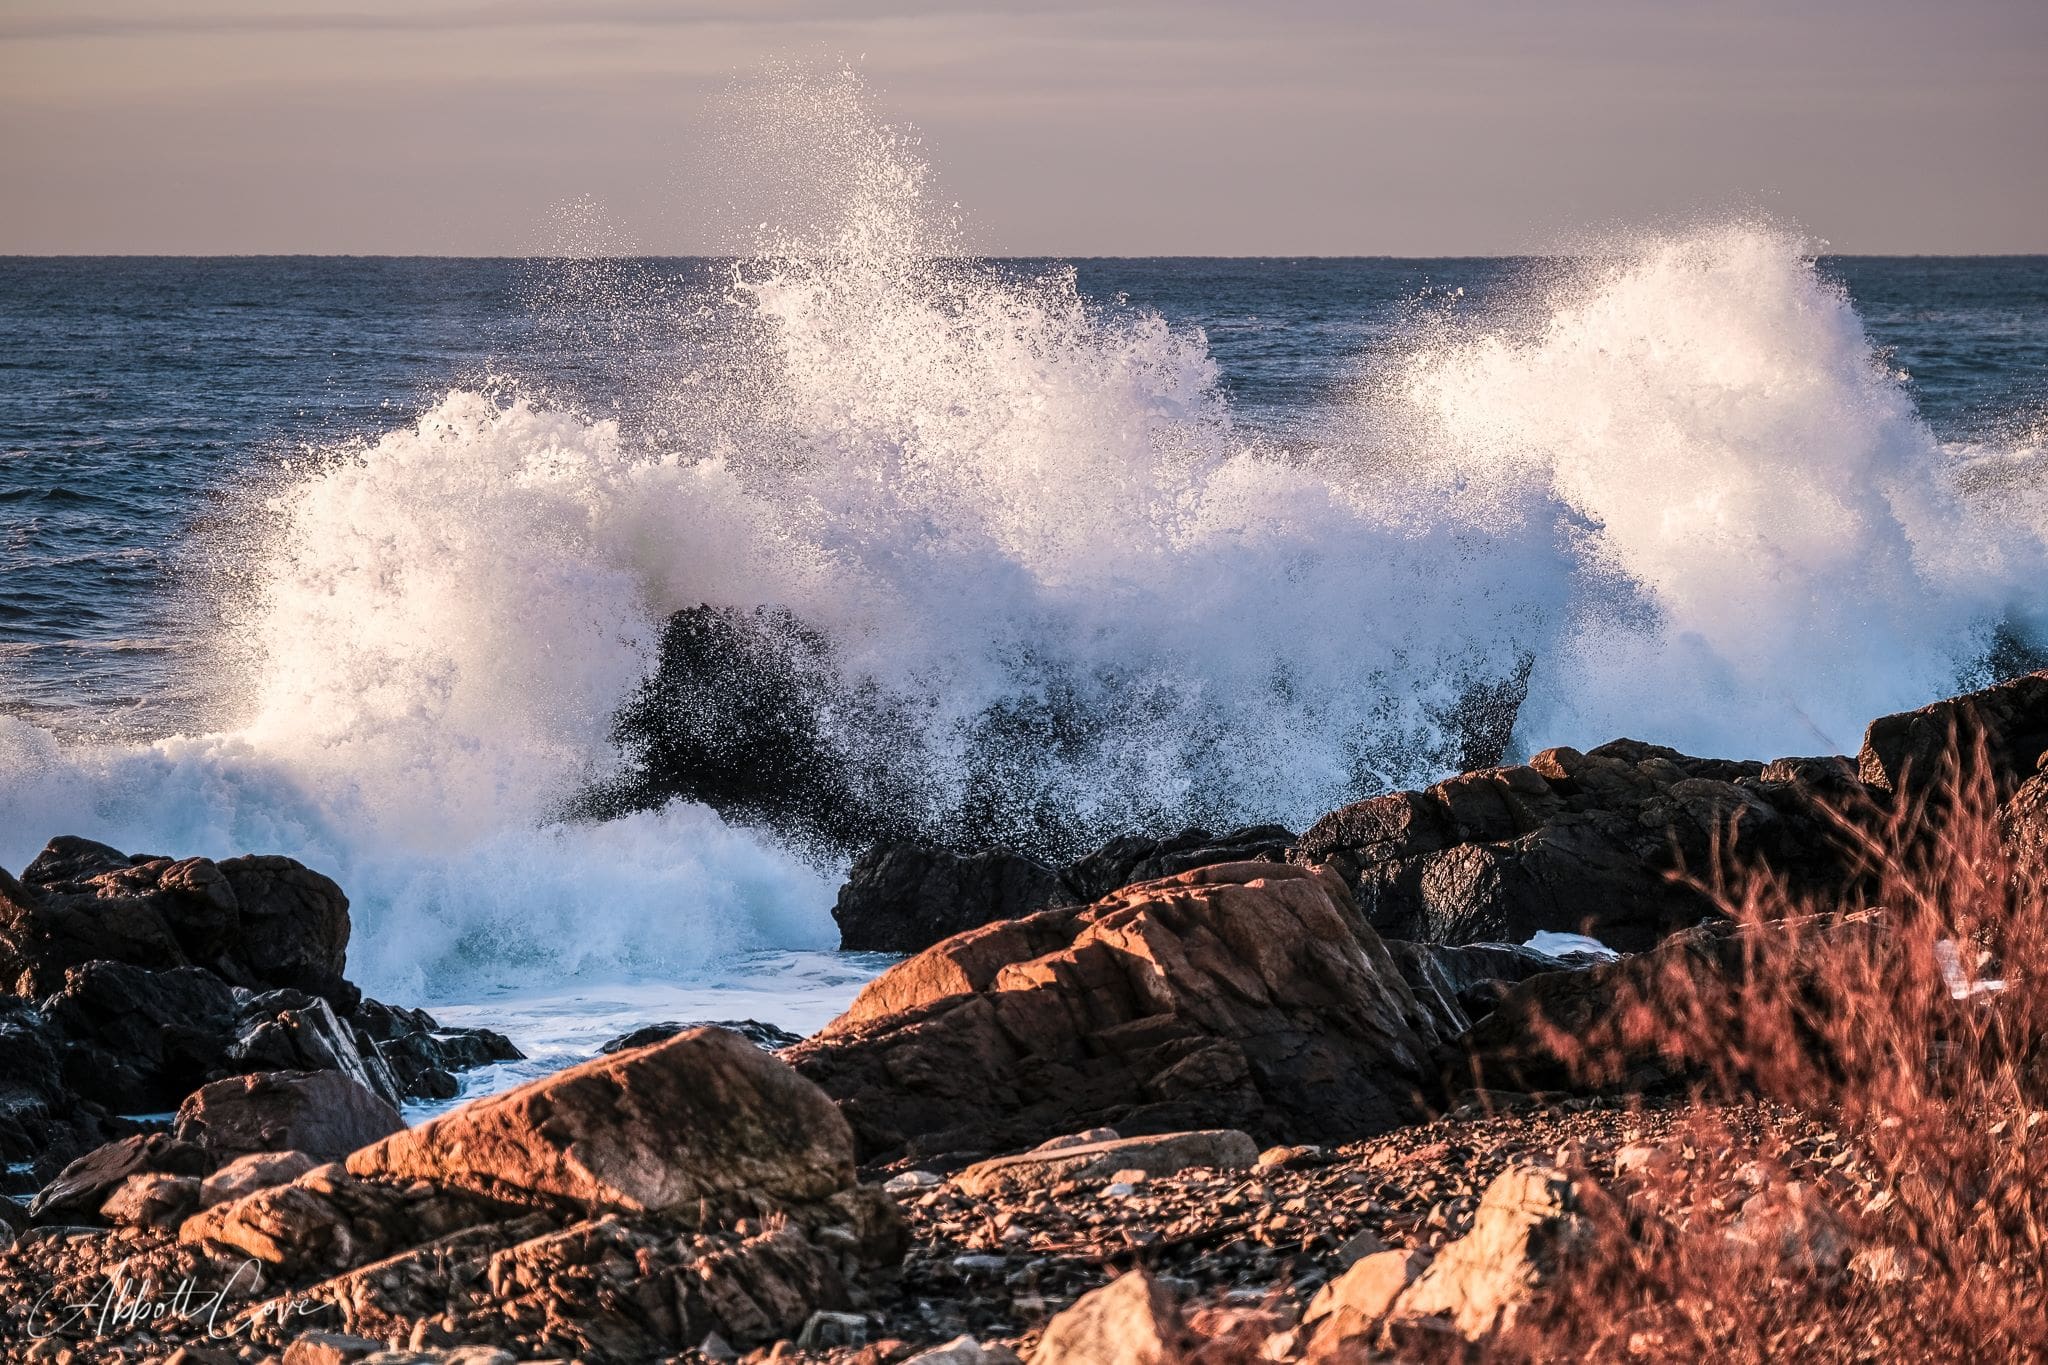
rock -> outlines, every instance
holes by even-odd
[[[1954,761],[1959,754],[1965,779],[1981,775],[1989,784],[1996,799],[2004,801],[2033,773],[2048,744],[2048,673],[2036,671],[1980,691],[1940,701],[1914,711],[1878,718],[1869,724],[1858,759],[1858,772],[1863,784],[1896,798],[1922,798],[1954,774]],[[1981,744],[1983,765],[1980,769],[1975,757]]]
[[[543,1202],[696,1219],[703,1204],[721,1209],[740,1197],[802,1204],[823,1200],[854,1185],[852,1134],[826,1096],[783,1064],[736,1035],[705,1027],[639,1050],[597,1058],[397,1133],[348,1157],[347,1170],[359,1177],[402,1182],[419,1180],[516,1202]]]
[[[1352,1140],[1417,1118],[1425,1057],[1439,1038],[1375,933],[1358,917],[1338,877],[1288,865],[1234,863],[1128,888],[1089,907],[1061,908],[963,933],[893,968],[868,986],[846,1014],[784,1056],[840,1103],[868,1160],[896,1154],[1004,1150],[1099,1124],[1130,1134],[1240,1125],[1261,1140]]]
[[[1459,1036],[1446,1052],[1443,1090],[1454,1094],[1464,1088],[1520,1094],[1611,1089],[1648,1090],[1726,1059],[1738,1022],[1735,1012],[1758,956],[1768,949],[1771,962],[1795,968],[1825,945],[1863,942],[1882,934],[1881,911],[1810,917],[1743,927],[1730,920],[1716,920],[1671,937],[1653,951],[1578,970],[1532,976],[1514,986],[1493,1013]]]
[[[1585,932],[1622,951],[1640,951],[1713,910],[1699,893],[1668,875],[1679,866],[1707,872],[1727,846],[1765,861],[1800,886],[1840,887],[1847,874],[1842,842],[1818,816],[1800,764],[1826,765],[1804,760],[1772,765],[1692,758],[1658,746],[1619,739],[1586,753],[1564,748],[1545,750],[1524,766],[1465,773],[1419,792],[1397,792],[1347,806],[1315,823],[1290,856],[1304,865],[1329,867],[1347,881],[1376,930],[1390,937],[1435,943],[1522,942],[1540,931]],[[1826,769],[1846,784],[1845,766]]]
[[[200,1176],[212,1168],[203,1148],[160,1133],[128,1137],[105,1145],[71,1162],[30,1203],[28,1213],[37,1223],[50,1224],[78,1220],[81,1215],[96,1214],[105,1200],[133,1176],[153,1174]]]
[[[1061,1135],[1041,1142],[1030,1150],[1036,1152],[1051,1152],[1081,1146],[1117,1140],[1121,1136],[1114,1128],[1098,1127],[1078,1133]]]
[[[1377,1249],[1353,1261],[1344,1273],[1317,1292],[1304,1315],[1303,1325],[1312,1331],[1309,1360],[1337,1360],[1352,1352],[1363,1355],[1378,1339],[1381,1327],[1399,1299],[1430,1264],[1429,1252],[1413,1249],[1391,1250]]]
[[[185,1094],[232,1066],[224,1058],[235,1029],[236,996],[232,987],[207,970],[189,967],[159,972],[115,961],[95,961],[67,970],[59,989],[41,1003],[48,1037],[62,1057],[66,1082],[75,1092],[123,1113],[155,1113],[173,1109]]]
[[[831,913],[841,929],[841,950],[915,953],[956,933],[995,921],[1019,918],[1057,904],[1071,904],[1077,900],[1052,868],[1034,859],[999,850],[963,855],[911,843],[879,844],[854,862]]]
[[[1297,836],[1277,824],[1243,827],[1220,836],[1192,827],[1166,838],[1152,838],[1137,834],[1119,835],[1065,869],[1060,876],[1076,900],[1094,901],[1132,884],[1172,876],[1198,867],[1229,863],[1260,861],[1282,862]]]
[[[1546,1167],[1514,1166],[1498,1175],[1482,1195],[1469,1234],[1445,1245],[1393,1303],[1392,1315],[1408,1318],[1448,1315],[1453,1329],[1469,1340],[1479,1340],[1509,1327],[1537,1289],[1557,1278],[1572,1254],[1584,1244],[1590,1226],[1578,1211],[1579,1195],[1569,1175]],[[1379,1272],[1391,1281],[1395,1272],[1390,1269]]]
[[[1521,945],[1484,943],[1459,946],[1387,940],[1386,947],[1419,1002],[1434,1014],[1441,1032],[1460,1033],[1476,1020],[1492,1012],[1514,984],[1540,973],[1572,970],[1577,965]]]
[[[315,1331],[302,1334],[285,1347],[281,1365],[351,1365],[384,1349],[383,1343],[342,1333]]]
[[[1135,1270],[1086,1295],[1048,1322],[1031,1365],[1177,1365],[1184,1357],[1186,1334],[1174,1297],[1143,1270]]]
[[[735,1021],[704,1021],[689,1023],[664,1022],[646,1025],[604,1043],[598,1051],[606,1055],[649,1045],[696,1028],[718,1028],[738,1035],[767,1051],[774,1052],[801,1041],[803,1036],[768,1023],[748,1019]]]
[[[293,987],[325,995],[346,1010],[359,998],[342,977],[349,926],[346,898],[332,881],[285,857],[244,857],[225,860],[161,858],[123,859],[118,851],[80,839],[54,839],[18,880],[0,871],[0,985],[21,995],[42,996],[61,989],[66,971],[94,961],[112,961],[153,969],[196,965],[232,984],[256,989]]]
[[[427,1099],[454,1098],[461,1090],[453,1074],[493,1064],[522,1060],[524,1055],[503,1035],[484,1028],[444,1028],[423,1010],[396,1007],[366,999],[346,1020],[357,1033],[359,1044],[365,1040],[390,1071],[400,1092],[406,1096]]]
[[[338,1017],[325,999],[300,992],[280,990],[256,996],[244,1002],[237,1018],[237,1036],[224,1052],[233,1070],[243,1072],[336,1071],[395,1108],[404,1100],[396,1077],[375,1046],[368,1044]]]
[[[233,1159],[205,1179],[200,1190],[200,1204],[207,1207],[243,1197],[261,1190],[289,1183],[321,1164],[302,1150],[253,1152]]]
[[[173,1228],[199,1206],[201,1182],[195,1177],[145,1173],[128,1177],[108,1198],[99,1210],[102,1217],[117,1225],[158,1228]]]
[[[883,1185],[884,1191],[894,1194],[910,1193],[929,1189],[941,1183],[941,1177],[932,1172],[920,1170],[908,1170],[890,1177]]]
[[[1754,1250],[1776,1263],[1773,1272],[1810,1276],[1839,1271],[1848,1259],[1852,1243],[1843,1221],[1808,1184],[1795,1181],[1751,1195],[1742,1205],[1726,1234],[1730,1241]]]
[[[905,1361],[903,1365],[1022,1365],[1018,1356],[1007,1347],[1000,1344],[984,1345],[971,1336],[963,1335],[943,1344],[914,1354]]]
[[[1126,1138],[1000,1157],[970,1166],[953,1177],[956,1186],[969,1194],[984,1195],[1046,1187],[1063,1180],[1085,1180],[1109,1176],[1128,1183],[1130,1170],[1139,1176],[1172,1174],[1188,1168],[1244,1169],[1253,1166],[1259,1155],[1257,1144],[1245,1133],[1225,1129]]]
[[[2000,811],[2000,833],[2017,885],[2037,893],[2048,889],[2048,774],[2037,774],[2019,785]]]
[[[841,1312],[819,1311],[810,1316],[796,1339],[798,1347],[805,1350],[820,1350],[838,1347],[858,1347],[866,1344],[870,1325],[868,1319],[861,1315]]]
[[[339,1070],[273,1072],[225,1078],[196,1090],[178,1107],[175,1132],[180,1140],[200,1146],[224,1161],[247,1154],[300,1152],[316,1161],[333,1161],[405,1128],[399,1112],[388,1102]]]

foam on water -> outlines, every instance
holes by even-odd
[[[220,686],[238,715],[217,733],[132,745],[63,746],[24,723],[0,718],[0,864],[18,866],[57,831],[176,854],[287,851],[340,878],[356,903],[351,975],[396,1000],[464,1000],[631,977],[688,982],[834,942],[827,907],[836,879],[761,832],[684,803],[601,823],[556,817],[619,764],[608,733],[667,613],[694,605],[783,607],[828,636],[844,677],[900,701],[915,730],[898,756],[939,806],[967,787],[991,711],[1057,710],[1079,720],[1026,758],[1033,791],[1097,826],[1182,819],[1306,821],[1360,793],[1437,777],[1458,749],[1451,717],[1466,691],[1534,665],[1516,739],[1527,747],[1629,735],[1728,756],[1852,748],[1863,720],[1953,690],[2005,622],[2029,627],[2044,608],[2040,499],[1973,496],[1866,339],[1853,310],[1790,232],[1750,222],[1643,240],[1543,276],[1506,305],[1420,328],[1400,358],[1365,375],[1315,453],[1269,451],[1235,429],[1202,337],[1139,310],[1084,302],[1069,271],[1031,278],[962,259],[913,148],[869,119],[854,85],[809,84],[775,146],[807,145],[806,190],[830,210],[773,237],[705,307],[717,339],[653,394],[665,436],[649,446],[513,386],[447,393],[413,424],[310,461],[249,497]],[[841,1000],[853,987],[770,970],[790,995]],[[2003,452],[1999,482],[2032,489],[2032,456]]]

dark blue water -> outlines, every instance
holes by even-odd
[[[203,723],[206,699],[182,661],[206,649],[214,618],[180,588],[235,540],[227,493],[259,466],[344,445],[407,422],[449,388],[516,379],[529,391],[633,426],[642,410],[632,396],[672,374],[717,328],[703,306],[727,291],[730,263],[690,261],[551,264],[496,260],[374,259],[12,259],[0,268],[0,707],[64,732],[150,733]],[[1334,405],[1421,316],[1484,309],[1540,266],[1509,260],[1159,260],[1074,262],[1082,292],[1107,307],[1145,309],[1204,332],[1240,428],[1281,446],[1309,441]],[[1884,360],[1902,372],[1921,414],[1945,443],[2015,449],[2038,446],[2048,401],[2048,258],[1944,259],[1836,258],[1823,268],[1845,284]],[[1016,262],[1028,274],[1060,263]]]

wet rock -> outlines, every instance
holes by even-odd
[[[2000,801],[2010,796],[2035,770],[2048,745],[2048,671],[2018,677],[1983,690],[1940,701],[1914,711],[1878,718],[1869,724],[1857,762],[1862,783],[1896,798],[1919,799],[1955,775],[1956,756],[1960,754],[1964,780],[1982,775]]]
[[[1419,792],[1397,792],[1348,806],[1316,822],[1290,856],[1307,865],[1329,867],[1347,881],[1375,928],[1389,937],[1433,943],[1520,942],[1541,931],[1587,933],[1622,951],[1639,951],[1712,911],[1702,895],[1668,875],[1680,866],[1704,871],[1732,844],[1804,885],[1839,886],[1847,874],[1839,842],[1816,816],[1799,767],[1691,758],[1660,746],[1620,739],[1585,753],[1566,748],[1545,750],[1526,765],[1465,773]]]
[[[115,961],[150,968],[199,966],[231,984],[254,988],[293,987],[326,995],[344,1008],[353,1007],[358,996],[342,977],[349,926],[346,897],[331,880],[286,857],[252,856],[220,861],[147,856],[123,859],[118,851],[88,841],[59,837],[17,879],[0,871],[0,983],[20,995],[39,996],[61,989],[66,971],[94,961]]]
[[[340,1071],[277,1071],[227,1078],[202,1087],[187,1098],[177,1110],[175,1133],[180,1140],[201,1146],[222,1163],[248,1154],[299,1152],[316,1161],[335,1161],[405,1127],[399,1112],[388,1101]]]
[[[980,1195],[1048,1187],[1062,1180],[1084,1180],[1108,1177],[1126,1181],[1131,1170],[1142,1176],[1173,1174],[1191,1167],[1242,1169],[1252,1166],[1259,1156],[1257,1145],[1247,1133],[1225,1129],[1125,1138],[1016,1154],[978,1163],[956,1174],[953,1183],[968,1193]]]
[[[484,1028],[451,1028],[438,1024],[426,1011],[392,1006],[366,999],[346,1020],[357,1033],[360,1052],[373,1050],[389,1069],[401,1094],[422,1099],[449,1099],[461,1092],[455,1074],[493,1064],[522,1060],[524,1055],[503,1035]]]
[[[696,1028],[716,1028],[739,1035],[765,1050],[773,1052],[800,1042],[803,1036],[756,1019],[734,1021],[664,1022],[646,1025],[606,1042],[598,1051],[605,1055],[650,1045]]]
[[[1032,1358],[1033,1365],[1173,1365],[1183,1359],[1188,1337],[1173,1296],[1149,1274],[1137,1269],[1086,1295],[1050,1321]]]
[[[1277,824],[1242,827],[1219,836],[1193,826],[1165,839],[1136,834],[1119,835],[1063,870],[1062,879],[1076,899],[1084,902],[1099,899],[1134,883],[1172,876],[1199,867],[1228,863],[1260,861],[1282,862],[1297,836]]]
[[[237,1003],[234,989],[211,972],[190,967],[158,972],[116,961],[94,961],[66,971],[61,987],[41,1003],[46,1036],[62,1058],[66,1083],[77,1094],[126,1114],[170,1111],[190,1090],[230,1068],[224,1057],[235,1031]]]
[[[395,1108],[405,1097],[396,1077],[375,1046],[365,1044],[323,998],[301,992],[279,990],[246,999],[237,1015],[235,1040],[224,1049],[230,1070],[241,1072],[335,1071]]]
[[[1515,984],[1537,974],[1572,970],[1577,965],[1525,946],[1485,943],[1456,946],[1388,940],[1386,947],[1419,1002],[1434,1013],[1441,1031],[1457,1034],[1494,1010]]]
[[[914,953],[961,931],[1034,913],[1053,905],[1074,903],[1077,899],[1050,865],[999,849],[964,855],[913,843],[879,844],[855,861],[832,909],[844,950]]]
[[[871,982],[846,1015],[785,1055],[838,1101],[859,1138],[864,1160],[890,1154],[1004,1150],[1101,1123],[1129,1134],[1239,1125],[1264,1140],[1356,1137],[1418,1116],[1423,1059],[1438,1036],[1378,938],[1360,919],[1336,876],[1287,865],[1234,863],[1132,887],[1089,907],[1052,910],[957,935]]]

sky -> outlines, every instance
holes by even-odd
[[[1761,210],[1847,253],[2048,252],[2048,0],[1399,0],[948,2],[944,0],[0,0],[0,253],[183,253],[546,254],[559,249],[565,203],[596,204],[623,247],[658,254],[727,251],[747,194],[718,151],[766,62],[852,62],[885,118],[913,125],[979,251],[1051,255],[1491,254],[1566,250],[1589,234]]]

